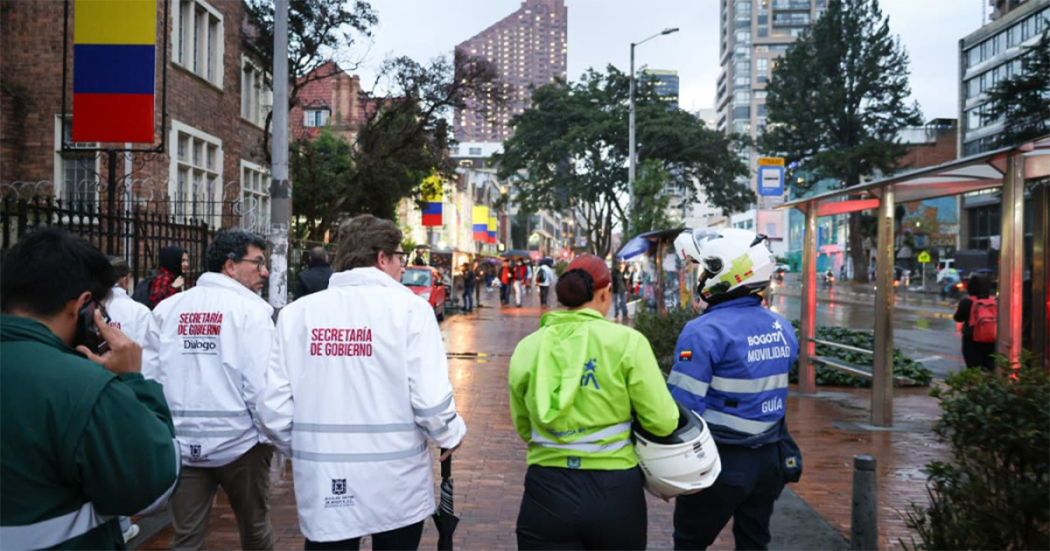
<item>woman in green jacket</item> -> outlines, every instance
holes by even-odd
[[[540,329],[520,342],[511,360],[509,380],[511,411],[516,430],[528,446],[528,468],[516,532],[519,549],[644,549],[646,545],[647,516],[642,477],[631,443],[631,425],[633,416],[648,431],[659,436],[669,435],[678,425],[678,409],[668,391],[649,343],[640,332],[605,319],[612,304],[610,271],[599,257],[584,255],[576,258],[556,284],[557,299],[570,310],[549,312],[543,316]]]

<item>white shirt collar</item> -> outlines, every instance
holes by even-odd
[[[201,275],[196,282],[199,287],[222,289],[234,292],[245,298],[266,309],[271,316],[273,312],[273,308],[257,294],[240,283],[226,275],[219,273],[209,272]]]
[[[413,293],[398,281],[393,279],[389,275],[375,267],[368,267],[366,268],[358,268],[333,274],[329,282],[329,287],[372,286],[379,286],[403,290],[403,291],[411,294]]]
[[[118,285],[114,285],[111,290],[111,296],[113,299],[128,298],[128,294],[125,288]]]

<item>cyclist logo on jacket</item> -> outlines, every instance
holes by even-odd
[[[596,390],[601,390],[595,376],[596,366],[596,358],[585,363],[584,370],[584,374],[581,378],[581,387],[587,387],[591,382]]]

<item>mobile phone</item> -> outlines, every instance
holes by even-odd
[[[78,317],[77,332],[74,341],[74,345],[82,345],[100,355],[108,351],[109,347],[105,340],[103,340],[95,323],[94,318],[94,312],[97,308],[101,310],[103,315],[103,321],[108,324],[109,320],[104,309],[99,306],[92,300],[86,303],[78,312]]]

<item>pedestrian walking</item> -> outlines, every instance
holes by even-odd
[[[117,256],[109,256],[108,260],[113,268],[117,282],[112,288],[109,296],[102,303],[109,318],[109,325],[119,330],[141,347],[146,347],[147,337],[152,321],[152,314],[148,307],[132,299],[127,293],[130,273],[130,268],[126,260]],[[139,534],[140,529],[138,525],[132,523],[128,516],[120,516],[120,524],[125,542],[129,541]]]
[[[471,268],[475,275],[475,305],[480,308],[482,306],[481,301],[481,291],[482,285],[488,286],[486,275],[483,267],[479,262],[475,260],[472,265]]]
[[[513,288],[515,303],[519,309],[522,305],[523,296],[528,279],[528,268],[523,259],[519,259],[517,264],[514,268],[514,273]]]
[[[510,300],[510,294],[515,271],[512,268],[508,259],[504,259],[499,278],[500,286],[500,294],[501,304],[504,306],[508,305]]]
[[[235,513],[242,549],[273,549],[268,497],[270,466],[274,449],[262,438],[256,406],[263,385],[273,336],[272,307],[258,295],[269,273],[266,267],[266,243],[260,236],[238,229],[219,231],[205,252],[206,270],[194,288],[163,301],[154,311],[154,323],[146,350],[144,375],[161,383],[172,408],[184,466],[180,484],[169,505],[174,533],[170,546],[177,549],[203,549],[211,507],[218,487],[223,488]]]
[[[614,265],[612,273],[612,290],[614,301],[614,318],[625,320],[627,318],[625,274],[626,264],[622,263]]]
[[[116,328],[106,324],[96,306],[109,295],[116,276],[105,256],[86,241],[54,228],[40,228],[24,236],[6,252],[0,276],[0,357],[0,435],[2,506],[0,510],[0,549],[123,549],[125,543],[118,517],[151,513],[165,504],[178,481],[180,468],[171,414],[160,385],[141,376],[142,348]],[[110,351],[100,353],[102,341]]]
[[[159,267],[156,275],[149,284],[149,306],[152,311],[161,301],[179,292],[183,289],[185,281],[185,273],[188,268],[188,254],[183,248],[176,246],[171,246],[160,249],[159,257]]]
[[[702,269],[697,289],[709,306],[703,313],[685,326],[676,343],[674,366],[667,382],[676,401],[697,413],[709,424],[721,457],[722,471],[714,485],[700,493],[677,497],[674,516],[674,545],[676,549],[704,549],[711,545],[731,517],[736,549],[766,549],[771,539],[769,524],[775,502],[786,482],[796,482],[801,473],[801,455],[787,431],[784,404],[787,399],[789,369],[797,357],[798,343],[790,323],[782,316],[761,306],[761,292],[767,288],[776,264],[765,237],[746,230],[728,228],[717,230],[684,231],[675,241],[675,250],[687,261],[699,264]]]
[[[967,368],[977,367],[987,371],[994,370],[995,365],[993,356],[996,342],[997,304],[995,297],[991,296],[993,290],[990,281],[983,275],[975,273],[968,278],[966,286],[967,296],[960,299],[953,317],[954,321],[962,323],[962,353]]]
[[[475,287],[477,279],[475,272],[470,268],[468,264],[464,263],[462,267],[463,273],[463,284],[464,288],[462,297],[465,311],[471,313],[474,307]]]
[[[528,443],[528,467],[516,529],[518,549],[644,549],[646,545],[647,513],[643,488],[644,478],[631,445],[632,414],[648,432],[665,437],[678,427],[679,411],[667,389],[648,341],[636,330],[604,319],[612,305],[611,275],[601,258],[583,254],[574,259],[556,284],[557,300],[571,310],[550,312],[543,315],[540,329],[519,342],[510,361],[509,386],[512,420],[521,438]]]
[[[298,273],[296,277],[296,287],[295,298],[298,299],[319,291],[326,289],[333,271],[328,260],[328,254],[324,247],[317,247],[311,248],[308,263],[308,269]]]
[[[402,233],[393,222],[364,214],[342,223],[329,289],[289,305],[281,312],[259,415],[276,445],[295,460],[294,483],[300,529],[306,538],[305,549],[359,549],[361,536],[371,535],[372,549],[417,549],[425,521],[435,510],[432,458],[427,440],[448,449],[442,460],[460,445],[467,431],[463,419],[457,414],[442,338],[430,304],[400,284],[406,254],[401,249]]]
[[[547,308],[548,304],[549,292],[551,284],[554,278],[553,270],[546,263],[542,263],[536,268],[534,278],[536,287],[538,288],[541,302],[541,308]]]
[[[839,278],[841,283],[842,283],[846,282],[847,278],[847,267],[845,261],[841,266],[839,272]]]

